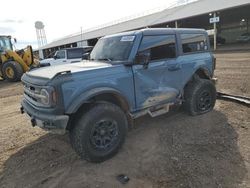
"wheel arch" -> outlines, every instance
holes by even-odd
[[[9,50],[6,52],[11,59],[11,60],[15,61],[19,64],[20,64],[24,72],[27,72],[29,69],[28,65],[26,64],[22,58],[23,57],[21,57],[14,51]]]
[[[84,113],[89,110],[92,106],[98,102],[109,102],[114,104],[120,107],[129,118],[127,111],[128,112],[130,108],[130,106],[128,102],[122,94],[118,91],[114,89],[108,88],[99,88],[86,92],[88,93],[84,93],[73,102],[70,106],[66,112],[66,114],[70,114],[70,117],[69,122],[67,128],[68,130],[71,129],[74,124],[74,121],[83,113]]]
[[[208,69],[204,67],[200,66],[202,67],[198,67],[193,73],[185,84],[183,88],[182,95],[184,95],[184,93],[188,85],[192,82],[200,78],[203,79],[211,80],[212,79],[212,75]]]
[[[200,76],[198,77],[203,79],[207,79],[211,80],[212,78],[212,76],[209,70],[203,67],[199,67],[201,68],[198,68],[195,72],[193,76],[196,75]]]
[[[120,92],[115,89],[111,88],[98,88],[91,90],[80,95],[69,107],[66,112],[66,113],[70,114],[75,113],[84,106],[87,105],[89,105],[95,102],[100,101],[104,101],[113,103],[120,107],[123,111],[128,111],[130,106],[128,101],[126,99]]]

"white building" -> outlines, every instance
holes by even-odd
[[[236,43],[239,36],[245,33],[249,33],[250,9],[250,0],[192,0],[191,2],[182,4],[175,5],[163,10],[133,18],[119,20],[112,23],[101,26],[85,31],[82,33],[73,34],[52,42],[42,47],[45,57],[53,54],[56,50],[67,47],[75,47],[83,44],[93,46],[99,38],[105,35],[126,31],[149,27],[171,27],[194,28],[203,28],[207,30],[210,30],[214,28],[214,24],[209,22],[210,18],[215,17],[219,17],[219,21],[216,25],[217,33],[217,42],[222,44],[229,44]]]

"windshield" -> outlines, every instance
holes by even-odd
[[[136,36],[118,36],[116,37],[102,38],[98,41],[90,55],[90,59],[93,60],[97,60],[116,61],[124,61],[128,60],[133,44],[135,37]]]
[[[3,51],[1,52],[8,50],[12,50],[12,47],[10,38],[6,37],[0,36],[0,52]]]

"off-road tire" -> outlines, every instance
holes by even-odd
[[[194,80],[189,83],[188,84],[185,88],[184,93],[184,109],[191,115],[197,115],[206,113],[212,110],[214,107],[216,100],[216,89],[214,84],[211,80],[198,78],[195,78]]]
[[[2,70],[2,72],[3,78],[9,81],[14,82],[20,81],[23,74],[24,73],[21,65],[15,61],[11,61],[3,63]],[[8,74],[6,74],[6,72],[9,68],[10,69],[13,71],[13,77],[8,76]]]
[[[127,119],[125,113],[117,106],[111,103],[106,102],[102,102],[96,104],[85,113],[79,116],[79,120],[78,118],[75,122],[75,126],[70,129],[70,139],[72,146],[80,157],[88,161],[95,162],[101,162],[106,160],[112,157],[116,154],[123,144],[127,133],[128,125]],[[92,141],[93,137],[92,136],[92,131],[95,130],[95,126],[99,124],[97,123],[106,119],[116,122],[117,132],[117,138],[109,148],[101,150],[95,146]]]

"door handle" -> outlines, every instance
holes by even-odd
[[[168,70],[171,71],[176,71],[180,69],[181,69],[181,68],[180,64],[176,64],[174,65],[168,66]]]

